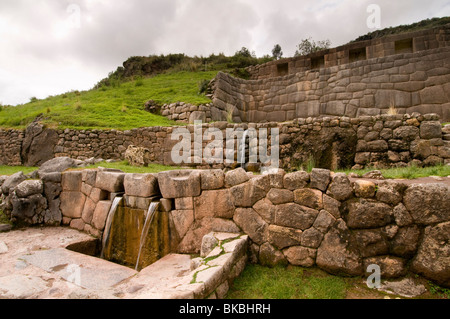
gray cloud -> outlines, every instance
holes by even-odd
[[[50,0],[1,0],[0,5],[0,101],[6,104],[25,103],[32,95],[40,98],[74,89],[88,89],[131,56],[156,54],[183,53],[190,55],[206,55],[222,52],[230,56],[244,45],[259,55],[269,54],[275,44],[280,43],[286,56],[293,55],[296,46],[301,40],[310,36],[317,40],[330,39],[335,47],[371,31],[366,24],[368,3],[378,3],[382,10],[382,27],[409,23],[436,16],[450,15],[450,3],[445,0],[412,1],[370,0],[357,1],[345,0],[226,0]]]

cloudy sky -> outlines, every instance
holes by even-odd
[[[28,102],[31,96],[41,98],[74,90],[88,90],[131,56],[176,53],[184,53],[188,55],[208,56],[213,53],[231,55],[244,46],[260,56],[270,53],[275,44],[280,44],[286,56],[292,56],[298,43],[305,38],[311,37],[316,40],[330,39],[333,47],[341,45],[374,30],[370,29],[367,20],[373,21],[374,11],[367,11],[369,4],[376,4],[381,10],[380,16],[381,28],[416,22],[428,18],[450,16],[450,0],[444,0],[265,0],[0,0],[0,103],[14,105]]]

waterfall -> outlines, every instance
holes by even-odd
[[[152,202],[149,207],[147,212],[145,216],[145,221],[143,229],[141,235],[140,240],[139,251],[136,263],[135,270],[138,270],[138,268],[142,251],[143,248],[145,243],[145,240],[148,234],[151,225],[155,215],[160,202]]]
[[[244,167],[246,160],[246,139],[248,136],[249,131],[247,130],[245,131],[244,132],[242,142],[242,148],[241,159],[240,164],[241,162],[242,167]]]
[[[115,213],[116,213],[118,205],[119,205],[123,198],[116,196],[113,201],[109,212],[108,215],[105,227],[102,240],[102,247],[101,256],[100,256],[103,260],[104,256],[104,252],[106,245],[109,240],[110,236],[111,228]]]

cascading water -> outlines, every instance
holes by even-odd
[[[123,198],[121,197],[115,197],[113,201],[109,212],[108,215],[105,227],[102,240],[102,247],[101,254],[100,258],[104,258],[104,256],[105,248],[109,240],[111,231],[111,227],[114,219],[114,216],[116,212],[119,205]]]
[[[248,136],[249,132],[247,129],[246,131],[244,131],[242,142],[242,147],[241,160],[240,162],[242,166],[243,168],[246,162],[246,140]]]
[[[135,270],[138,270],[141,256],[142,250],[144,246],[146,237],[147,237],[150,227],[154,219],[155,214],[160,203],[158,202],[152,202],[149,207],[149,208],[145,217],[145,221],[143,229],[141,234],[139,247],[139,251],[136,263]]]

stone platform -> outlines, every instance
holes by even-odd
[[[91,242],[93,237],[73,229],[58,227],[53,228],[31,228],[4,233],[0,233],[0,244],[3,248],[0,253],[0,299],[179,299],[224,298],[230,282],[239,275],[244,268],[247,259],[246,252],[248,236],[235,234],[211,233],[208,238],[213,238],[215,244],[204,252],[204,257],[192,259],[190,255],[171,254],[138,273],[132,269],[94,257],[68,250],[66,247],[82,242]]]

